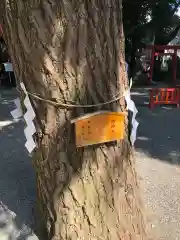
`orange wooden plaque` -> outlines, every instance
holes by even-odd
[[[114,112],[97,112],[92,114],[88,114],[82,117],[73,120],[70,122],[75,123],[76,147],[80,147],[98,144],[113,141],[119,140],[124,138],[125,127],[124,120],[126,113]]]

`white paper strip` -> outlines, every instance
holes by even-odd
[[[23,82],[20,82],[20,85],[25,94],[27,95],[27,92],[25,86]]]
[[[24,100],[24,105],[25,105],[27,109],[31,109],[29,108],[33,109],[29,98],[27,94]]]
[[[132,85],[133,81],[132,83],[132,78],[131,77],[130,82],[129,86],[130,84],[129,88],[131,89]]]
[[[131,99],[130,90],[130,89],[126,91],[124,95],[126,101],[127,107],[128,110],[132,112],[132,117],[131,122],[132,128],[130,136],[130,140],[132,145],[134,145],[135,141],[136,141],[137,133],[137,129],[139,124],[136,119],[135,119],[138,112],[138,111],[133,100]]]
[[[20,99],[18,98],[14,100],[15,106],[16,104],[16,109],[14,109],[14,110],[10,112],[13,118],[16,119],[17,119],[23,116],[23,113],[21,107]]]
[[[36,133],[36,129],[34,124],[32,121],[31,124],[30,124],[24,129],[24,133],[27,140],[28,139],[32,138],[32,136]]]
[[[133,101],[131,99],[128,103],[127,101],[128,109],[129,110],[133,112],[133,115],[135,113],[136,115],[138,111],[137,110]]]
[[[26,95],[24,100],[24,104],[27,110],[25,114],[24,115],[24,119],[26,123],[27,127],[24,129],[24,133],[27,140],[25,144],[25,146],[30,154],[36,147],[36,145],[33,139],[33,135],[36,133],[36,129],[34,124],[33,121],[35,117],[36,116],[30,101],[27,91],[23,82],[21,82],[20,85],[25,94]]]
[[[13,68],[12,63],[6,62],[8,63],[5,63],[3,64],[5,68],[5,71],[8,72],[13,72]]]
[[[15,104],[17,108],[21,109],[21,103],[19,98],[16,98],[14,101]]]
[[[131,143],[133,146],[135,142],[137,137],[137,129],[139,124],[135,119],[134,122],[132,124],[132,130],[130,138],[131,142]]]
[[[20,109],[16,109],[10,112],[12,116],[15,120],[20,119],[18,118],[22,117],[22,111],[21,113]]]
[[[23,82],[20,83],[21,88],[24,92],[25,95],[24,104],[27,110],[24,116],[21,108],[21,103],[19,98],[15,99],[14,102],[16,106],[16,110],[15,108],[12,112],[11,110],[11,114],[15,120],[23,116],[27,126],[26,127],[24,130],[24,132],[27,142],[26,140],[25,146],[30,154],[36,147],[36,145],[33,139],[33,135],[36,133],[36,129],[34,124],[33,121],[35,117],[36,116],[32,106],[27,92],[25,86]],[[9,66],[8,64],[8,66],[6,65],[8,68]],[[10,69],[11,68],[7,69],[10,70]]]
[[[27,107],[27,106],[26,104],[27,111],[24,115],[24,118],[26,122],[32,121],[35,117],[35,113],[32,107],[32,106]]]
[[[131,101],[130,90],[126,90],[128,91],[125,91],[124,95],[127,105],[128,108],[128,103]]]
[[[29,138],[25,144],[25,146],[29,153],[33,153],[32,152],[36,147],[36,145],[33,139],[34,138],[30,138],[30,140]]]
[[[125,98],[127,105],[127,109],[131,111],[132,112],[133,112],[134,117],[137,115],[138,111],[133,100],[131,100],[130,92],[128,91],[127,91],[124,96],[125,96]]]

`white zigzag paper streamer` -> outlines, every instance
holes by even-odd
[[[28,123],[27,127],[24,129],[24,133],[27,140],[29,137],[29,136],[33,136],[36,132],[36,130],[35,126],[33,122],[29,123]]]
[[[32,153],[33,151],[36,147],[36,145],[33,139],[34,138],[29,138],[27,142],[26,141],[25,146],[29,153]]]
[[[130,137],[130,140],[131,142],[133,146],[135,142],[137,137],[137,129],[139,124],[135,118],[133,122],[132,123],[132,127],[133,125]]]
[[[7,62],[3,64],[6,72],[13,72],[13,68],[12,63],[8,62]]]
[[[26,95],[27,97],[27,91],[23,82],[20,83],[21,88],[24,92]]]
[[[24,130],[24,132],[27,142],[26,140],[25,146],[27,149],[29,153],[33,153],[32,152],[36,147],[36,145],[34,141],[33,136],[36,132],[36,129],[34,124],[33,121],[35,117],[36,116],[32,106],[26,90],[24,83],[21,82],[20,85],[25,94],[26,95],[24,100],[24,104],[27,110],[25,114],[24,115],[24,119],[26,123],[27,126],[26,127]]]
[[[136,119],[135,119],[138,112],[138,111],[133,100],[131,99],[130,90],[126,91],[124,95],[127,105],[127,109],[131,111],[132,113],[132,117],[131,124],[132,126],[130,138],[131,143],[133,146],[135,142],[137,137],[137,129],[139,124]]]
[[[12,111],[10,112],[13,118],[16,120],[23,116],[23,113],[21,107],[20,99],[18,98],[14,100],[14,102],[16,106],[16,108]]]

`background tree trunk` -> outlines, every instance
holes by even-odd
[[[76,239],[107,239],[111,240],[122,239],[146,239],[145,228],[140,208],[137,180],[131,155],[131,149],[128,139],[114,143],[76,149],[75,145],[74,130],[70,120],[84,113],[100,110],[124,110],[124,100],[103,107],[87,109],[81,108],[58,108],[43,101],[31,98],[37,116],[36,123],[38,133],[37,138],[38,148],[34,157],[34,165],[37,175],[37,194],[42,223],[46,232],[42,240],[49,239],[59,240]],[[64,0],[60,1],[50,0],[35,1],[12,0],[8,1],[2,0],[3,15],[6,38],[18,81],[23,81],[29,92],[38,94],[47,99],[61,99],[64,103],[74,102],[84,104],[93,104],[112,99],[118,92],[122,94],[127,85],[124,60],[124,40],[122,22],[122,6],[119,0],[90,1]]]

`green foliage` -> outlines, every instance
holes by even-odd
[[[180,5],[180,0],[123,0],[123,12],[124,28],[126,40],[126,45],[130,50],[137,48],[139,44],[144,39],[148,37],[150,41],[151,35],[154,36],[155,44],[168,44],[176,35],[180,27],[180,18],[176,15],[175,15]]]

